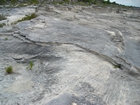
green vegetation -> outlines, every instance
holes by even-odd
[[[32,4],[38,4],[39,2],[39,0],[24,0],[21,2],[18,1],[20,0],[0,0],[0,5],[5,5],[6,4],[14,6],[17,5],[25,6],[22,4],[29,4],[27,5]]]
[[[32,4],[38,4],[39,2],[39,0],[30,0],[28,1]]]
[[[14,5],[18,3],[18,0],[11,0],[11,4]]]
[[[6,68],[6,73],[8,74],[12,74],[13,73],[13,69],[12,66],[10,66]]]
[[[62,0],[67,3],[70,1],[68,0]]]
[[[27,15],[23,18],[22,19],[17,21],[18,22],[29,20],[30,20],[37,17],[35,14],[35,13],[30,14],[32,15]]]
[[[78,2],[92,2],[94,0],[78,0]]]
[[[132,7],[130,6],[125,6],[118,4],[115,2],[110,2],[110,0],[76,0],[79,2],[74,2],[69,0],[55,1],[54,0],[49,2],[50,3],[55,5],[58,4],[66,4],[71,3],[69,4],[79,5],[86,6],[94,4],[98,6],[103,6],[107,7],[108,6],[115,7],[130,8]],[[6,6],[5,5],[5,4],[10,5],[6,8],[9,8],[13,7],[11,8],[18,7],[23,7],[25,6],[34,4],[35,5],[40,4],[44,4],[48,3],[48,2],[49,1],[41,0],[24,0],[21,2],[18,1],[20,0],[0,0],[0,5]],[[20,21],[22,21],[21,19]]]
[[[37,17],[38,16],[34,13],[30,14],[32,15],[27,15],[23,18],[22,19],[17,21],[11,24],[16,24],[16,23],[28,20],[30,20]]]
[[[110,4],[111,3],[110,0],[105,1],[103,0],[102,3],[106,4]]]
[[[35,64],[31,61],[30,62],[28,67],[26,68],[31,70],[34,65]]]
[[[64,0],[60,2],[55,1],[51,2],[55,5],[58,4],[67,4],[67,3],[79,5],[85,6],[94,4],[100,6],[108,6],[109,5],[114,7],[115,6],[122,6],[120,5],[115,2],[110,2],[110,0],[105,0],[107,1],[103,0],[78,0],[78,2],[69,2],[69,0]]]
[[[0,5],[2,5],[6,3],[6,1],[4,0],[0,0]]]

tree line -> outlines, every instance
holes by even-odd
[[[106,4],[110,4],[111,3],[110,0],[0,0],[0,5],[6,4],[10,4],[14,5],[18,3],[24,3],[37,4],[43,2],[49,1],[50,2],[89,2],[95,4],[102,3]],[[116,3],[114,2],[113,2],[114,4]]]

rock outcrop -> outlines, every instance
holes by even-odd
[[[118,10],[117,8],[109,8],[93,6],[58,5],[47,5],[42,7],[37,7],[37,13],[38,17],[31,20],[24,21],[13,25],[6,26],[0,29],[0,95],[0,105],[139,105],[140,101],[140,54],[140,22],[139,18],[140,16],[139,9]],[[7,19],[11,20],[10,22],[16,21],[21,18],[19,15],[25,16],[27,14],[34,12],[36,7],[26,7],[24,8],[13,8],[6,12]],[[11,65],[13,68],[14,73],[10,75],[5,74],[5,68]],[[32,70],[27,69],[31,60],[34,64]],[[16,20],[12,20],[12,16],[19,16]],[[25,10],[23,9],[32,11],[28,11],[22,12]],[[13,13],[10,11],[18,11]],[[1,11],[7,11],[5,10],[0,10]]]

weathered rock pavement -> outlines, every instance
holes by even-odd
[[[0,105],[139,105],[140,101],[140,55],[140,14],[139,9],[135,10],[129,9],[125,11],[122,9],[120,13],[116,13],[117,9],[107,8],[101,8],[93,6],[83,7],[85,6],[72,6],[70,5],[66,6],[58,5],[56,6],[48,5],[44,7],[38,7],[38,12],[36,13],[38,17],[29,21],[24,21],[8,27],[1,28],[0,31]],[[12,65],[14,73],[10,75],[5,75],[5,68],[10,65]],[[27,69],[31,60],[35,63],[31,71]],[[31,7],[25,9],[34,11]],[[17,12],[18,15],[21,12]]]

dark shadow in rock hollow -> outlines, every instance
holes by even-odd
[[[49,47],[51,46],[43,46],[29,43],[17,42],[8,42],[0,44],[0,51],[3,53],[12,53],[21,54],[25,54],[32,55],[37,54],[44,51],[46,52],[50,52],[51,49],[53,49]]]

